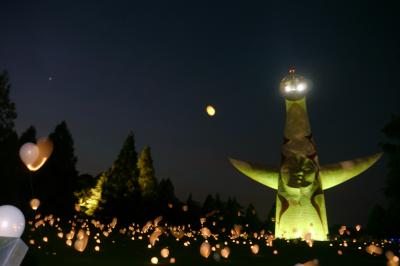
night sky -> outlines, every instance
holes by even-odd
[[[394,113],[398,113],[400,43],[398,10],[393,1],[272,1],[210,1],[181,1],[1,1],[0,9],[0,69],[8,70],[12,86],[11,97],[17,106],[16,128],[19,134],[31,125],[37,127],[39,137],[49,134],[60,121],[66,120],[74,139],[79,173],[97,174],[111,165],[129,132],[134,131],[138,152],[146,145],[151,145],[157,178],[171,178],[180,199],[186,199],[190,191],[196,200],[203,201],[207,193],[220,193],[223,199],[233,195],[243,204],[254,203],[263,218],[274,202],[275,192],[237,172],[230,164],[227,157],[279,165],[285,115],[283,97],[279,94],[278,85],[290,66],[295,66],[298,73],[313,81],[313,86],[307,97],[309,116],[321,164],[364,156],[380,151],[378,143],[385,140],[381,130]],[[377,203],[384,203],[383,189],[387,159],[383,158],[363,175],[325,192],[329,223],[365,224],[370,210]],[[215,117],[208,117],[204,109],[210,103],[218,110]]]

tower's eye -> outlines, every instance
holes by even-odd
[[[301,92],[305,90],[306,88],[306,84],[304,83],[300,83],[296,86],[298,87],[296,88],[298,92]]]
[[[291,100],[293,101],[302,99],[305,95],[309,88],[304,78],[303,77],[298,75],[293,72],[290,72],[288,76],[287,76],[281,81],[280,88],[281,93],[283,94],[286,99]]]

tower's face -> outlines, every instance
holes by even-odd
[[[280,84],[280,91],[284,97],[288,100],[292,100],[293,101],[302,99],[305,95],[308,89],[308,85],[303,77],[295,74],[295,70],[291,69],[286,77],[282,79],[281,83]]]
[[[299,155],[295,155],[285,159],[282,163],[281,168],[281,177],[284,185],[293,188],[304,188],[309,186],[313,184],[316,178],[316,174],[318,170],[318,166],[310,159]]]

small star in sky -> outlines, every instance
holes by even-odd
[[[53,80],[53,77],[50,76],[49,78],[48,76],[48,80],[51,81]]]

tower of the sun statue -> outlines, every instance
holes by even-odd
[[[328,228],[324,195],[325,190],[340,184],[363,172],[375,163],[381,157],[380,153],[367,157],[320,166],[315,143],[312,135],[306,108],[306,101],[305,96],[308,89],[304,78],[296,74],[294,69],[290,69],[289,74],[280,82],[280,90],[285,98],[286,106],[286,121],[284,131],[281,162],[280,167],[271,167],[238,160],[230,159],[231,163],[241,172],[256,181],[277,191],[275,223],[275,236],[279,238],[306,238],[310,237],[315,240],[327,240]]]

